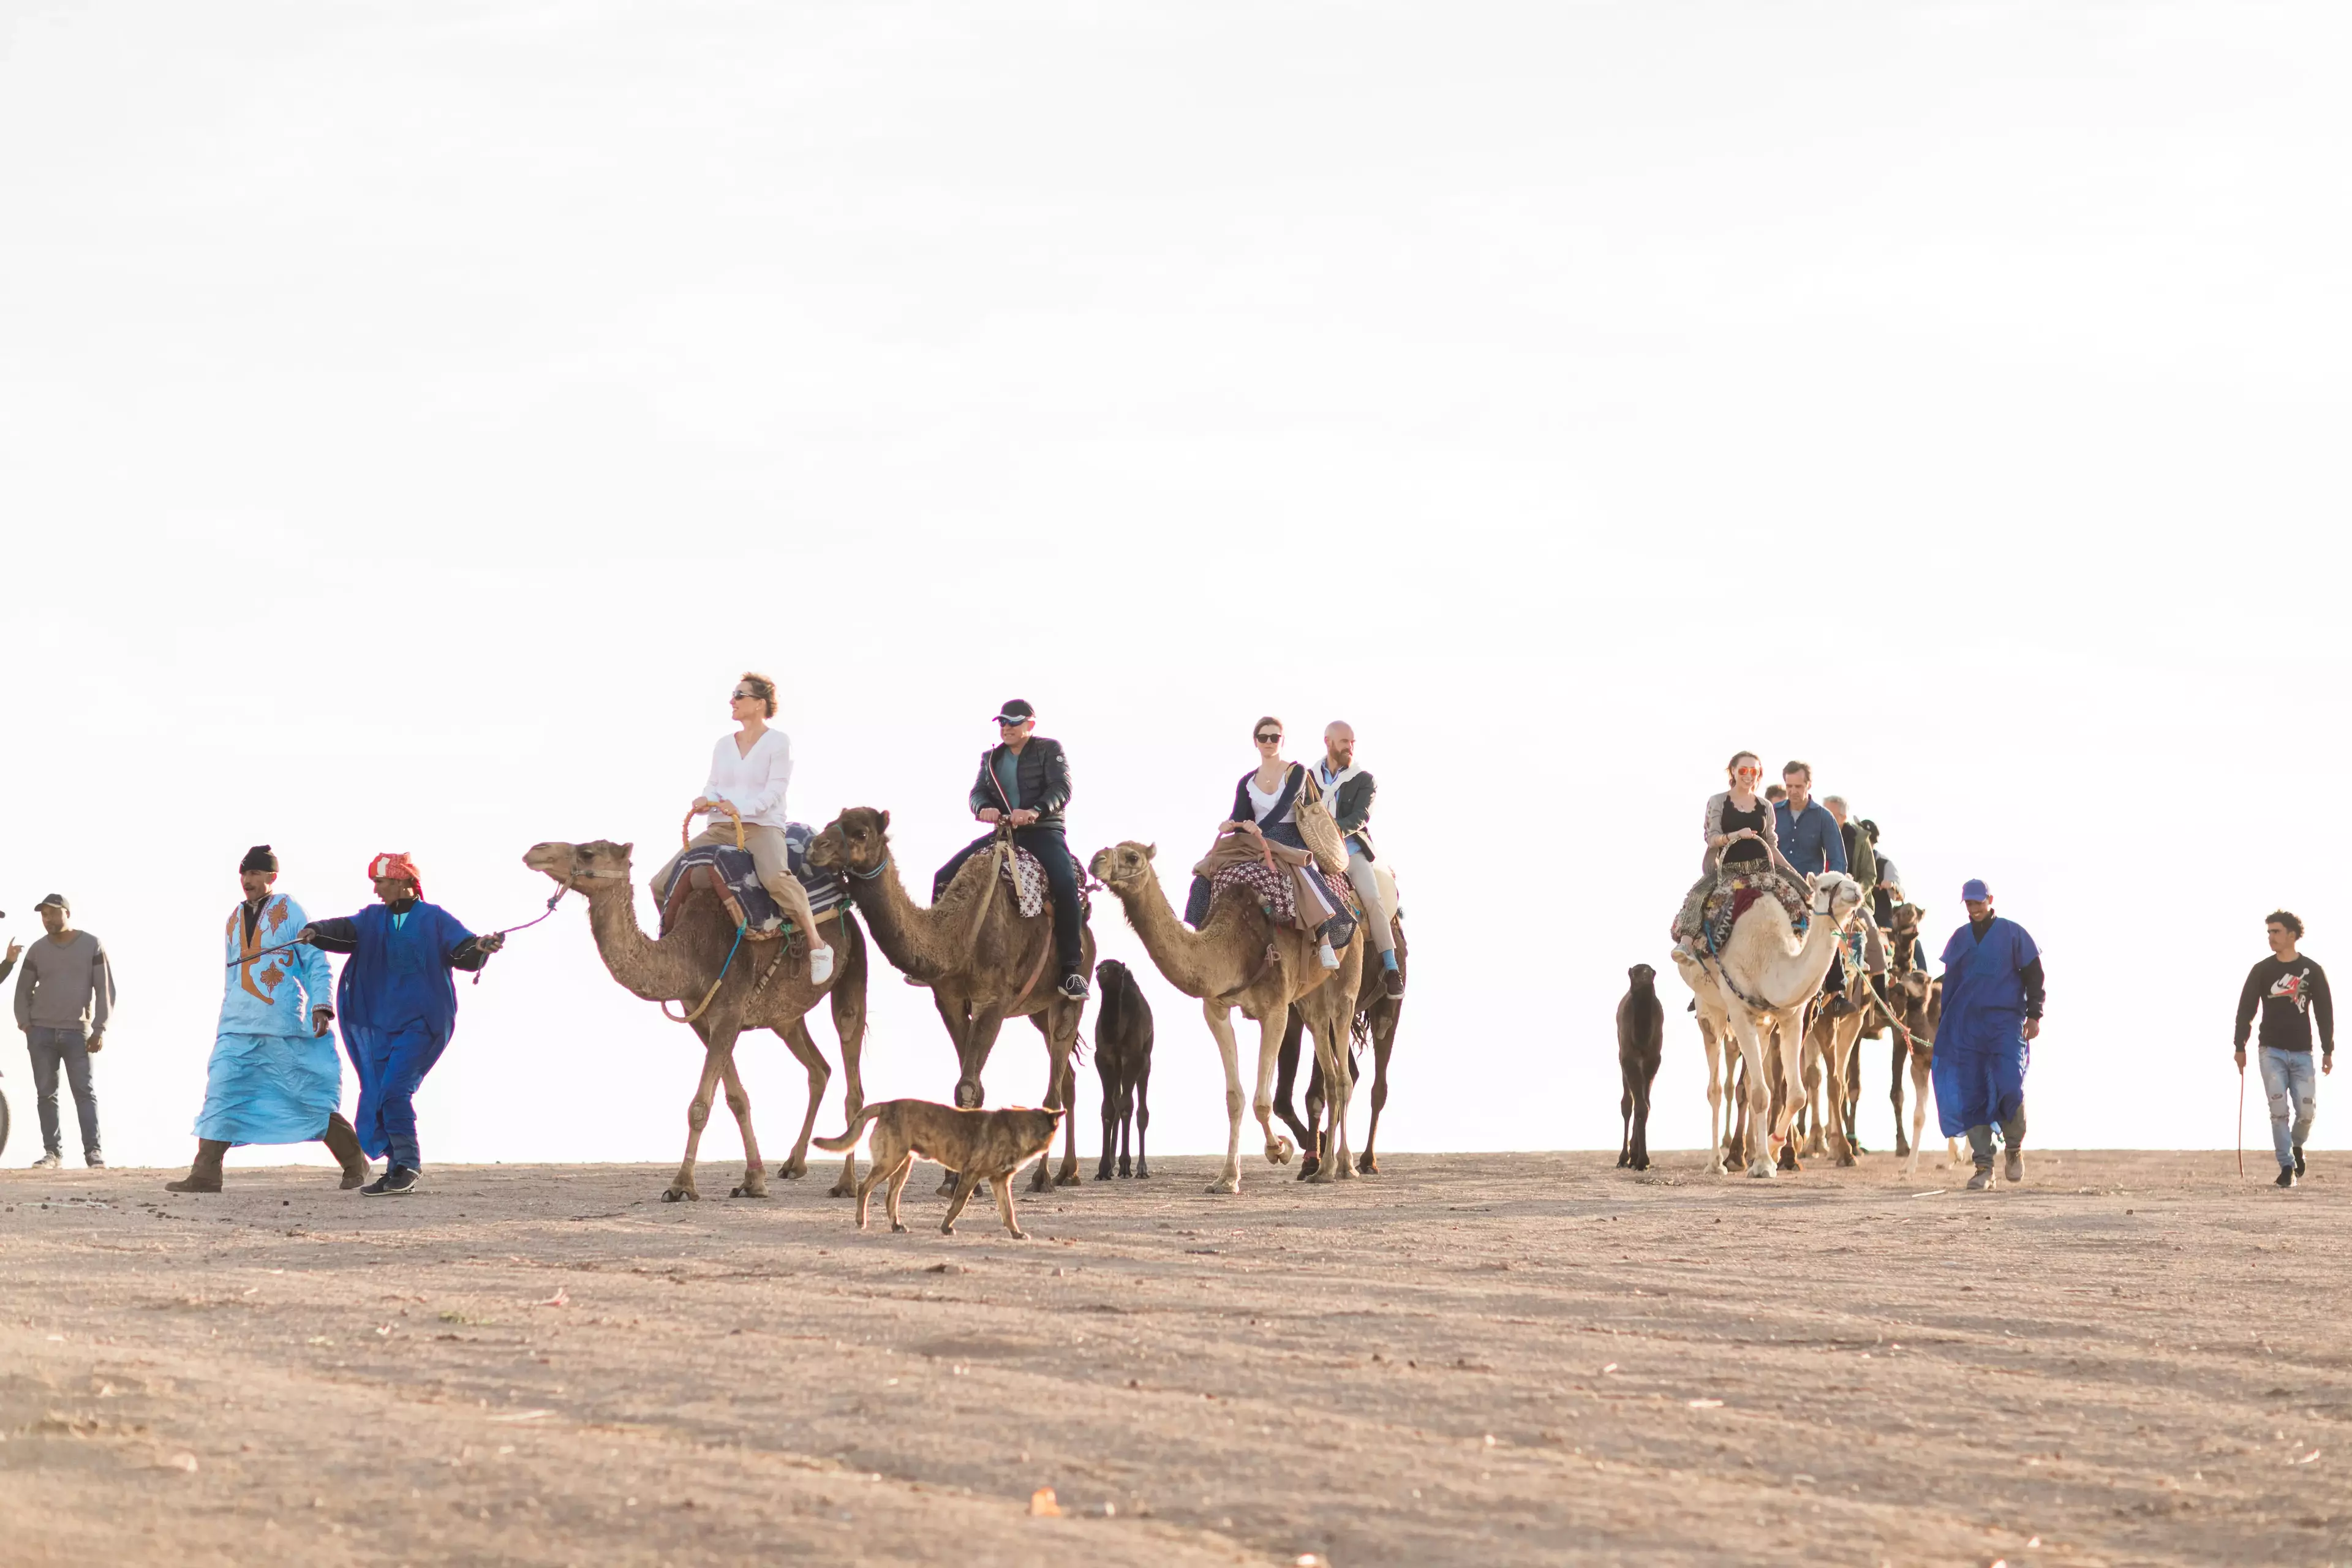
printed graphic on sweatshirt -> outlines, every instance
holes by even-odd
[[[2281,976],[2270,988],[2269,995],[2273,998],[2284,998],[2292,1001],[2298,1012],[2307,1012],[2310,1005],[2308,988],[2305,984],[2305,975],[2299,973],[2288,973]]]

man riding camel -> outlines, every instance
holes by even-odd
[[[1392,920],[1395,911],[1384,908],[1373,863],[1376,858],[1369,831],[1369,819],[1377,790],[1372,773],[1353,763],[1354,733],[1347,721],[1334,721],[1325,730],[1326,755],[1313,773],[1347,848],[1349,878],[1365,911],[1368,928],[1381,960],[1384,990],[1390,997],[1402,997],[1405,980],[1396,956]]]
[[[967,800],[975,817],[992,829],[960,850],[935,875],[932,896],[935,902],[968,858],[993,844],[996,823],[1010,822],[1015,847],[1028,850],[1045,873],[1052,906],[1059,994],[1082,1002],[1089,994],[1083,952],[1083,926],[1076,873],[1066,845],[1062,814],[1073,793],[1069,767],[1059,742],[1034,734],[1036,711],[1028,701],[1016,699],[1004,703],[995,719],[1000,742],[984,752]]]

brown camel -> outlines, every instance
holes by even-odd
[[[1207,1025],[1217,1040],[1226,1076],[1230,1141],[1223,1168],[1209,1193],[1234,1194],[1240,1185],[1238,1152],[1244,1102],[1231,1010],[1237,1005],[1261,1031],[1254,1111],[1265,1134],[1266,1159],[1276,1164],[1288,1160],[1294,1146],[1273,1131],[1271,1087],[1288,1011],[1296,1003],[1315,1042],[1318,1064],[1330,1089],[1328,1129],[1320,1146],[1334,1152],[1310,1180],[1352,1179],[1358,1173],[1349,1160],[1345,1121],[1353,1085],[1348,1037],[1354,1001],[1360,993],[1366,941],[1360,929],[1354,933],[1336,971],[1319,966],[1317,934],[1274,921],[1247,889],[1221,889],[1198,932],[1184,927],[1170,905],[1152,863],[1156,847],[1130,841],[1097,852],[1089,869],[1117,896],[1156,966],[1177,990],[1202,999]]]
[[[1351,1052],[1370,1044],[1372,1050],[1371,1116],[1363,1148],[1355,1163],[1360,1174],[1378,1174],[1376,1142],[1379,1121],[1389,1094],[1388,1073],[1403,999],[1388,994],[1380,965],[1367,961],[1362,970],[1350,1026]],[[1295,1004],[1288,1012],[1279,1056],[1274,1096],[1276,1115],[1291,1129],[1300,1149],[1300,1180],[1311,1180],[1320,1167],[1320,1142],[1314,1129],[1321,1121],[1328,1094],[1318,1063],[1313,1063],[1304,1098],[1307,1121],[1303,1124],[1291,1104],[1305,1022]],[[1400,909],[1392,918],[1391,928],[1401,973],[1409,967],[1409,948]]]
[[[694,1005],[709,1000],[689,1024],[706,1047],[703,1068],[688,1111],[688,1137],[679,1172],[663,1194],[665,1201],[697,1200],[695,1161],[716,1086],[723,1080],[728,1105],[740,1125],[745,1158],[745,1176],[731,1196],[765,1197],[766,1181],[745,1089],[732,1058],[736,1038],[744,1028],[767,1027],[780,1035],[808,1072],[809,1096],[803,1128],[780,1176],[795,1179],[806,1173],[806,1149],[831,1071],[806,1027],[804,1014],[828,996],[844,1058],[846,1113],[853,1121],[863,1108],[860,1060],[865,1026],[866,963],[863,936],[845,905],[839,910],[835,973],[824,985],[809,983],[805,941],[736,942],[736,921],[719,900],[697,884],[680,893],[676,921],[658,940],[648,940],[638,922],[631,878],[631,844],[550,842],[533,846],[523,863],[587,898],[598,952],[614,979],[640,998]],[[854,1151],[830,1194],[847,1197],[856,1194]]]
[[[1926,973],[1919,954],[1921,908],[1910,902],[1896,908],[1891,942],[1890,998],[1900,1011],[1908,1039],[1899,1033],[1894,1040],[1891,1094],[1897,1131],[1896,1154],[1905,1159],[1904,1173],[1915,1174],[1929,1091],[1935,1036],[1940,1021],[1941,981]],[[1904,1065],[1907,1057],[1913,1089],[1913,1118],[1908,1138],[1903,1131]]]
[[[846,871],[851,898],[872,927],[875,942],[897,968],[929,989],[960,1061],[954,1104],[977,1109],[983,1100],[980,1079],[1005,1019],[1027,1016],[1045,1037],[1050,1059],[1044,1109],[1071,1110],[1075,1093],[1074,1050],[1084,1004],[1062,996],[1048,973],[1054,950],[1050,904],[1033,917],[1022,917],[1011,889],[1002,887],[996,853],[976,854],[967,861],[933,906],[917,905],[908,895],[888,848],[889,813],[859,806],[844,811],[813,841],[808,857],[811,866]],[[1057,1173],[1041,1160],[1032,1190],[1078,1183],[1075,1116],[1065,1116],[1065,1158]],[[1093,970],[1095,942],[1089,930],[1081,932],[1085,966]],[[956,1173],[949,1172],[941,1190],[952,1189]]]

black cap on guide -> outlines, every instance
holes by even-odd
[[[240,873],[252,872],[277,873],[279,869],[278,861],[269,845],[259,845],[247,849],[237,868]]]

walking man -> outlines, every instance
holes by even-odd
[[[60,1068],[69,1085],[78,1112],[82,1150],[89,1168],[104,1168],[89,1058],[100,1052],[116,994],[110,962],[98,937],[70,927],[70,905],[63,895],[51,892],[37,905],[47,935],[25,952],[15,994],[15,1021],[26,1037],[45,1152],[33,1168],[56,1168],[61,1164],[62,1145],[57,1098]]]
[[[1369,818],[1377,789],[1373,774],[1352,762],[1355,740],[1351,727],[1346,721],[1334,721],[1325,730],[1326,756],[1315,768],[1315,777],[1347,847],[1349,878],[1366,913],[1366,923],[1381,961],[1383,986],[1389,997],[1402,997],[1405,980],[1396,956],[1392,920],[1394,911],[1385,909],[1373,863],[1376,857],[1369,832]]]
[[[476,937],[446,910],[421,900],[421,876],[409,855],[397,853],[376,856],[368,868],[379,902],[351,918],[320,920],[301,926],[299,940],[331,952],[350,953],[338,985],[335,1005],[346,1050],[360,1078],[356,1133],[366,1156],[390,1158],[384,1174],[361,1189],[363,1195],[404,1195],[415,1191],[422,1168],[413,1096],[450,1040],[457,1010],[451,969],[477,971],[503,945],[503,934]]]
[[[354,1130],[340,1112],[341,1063],[329,1030],[335,1011],[330,1002],[331,968],[322,952],[296,939],[308,921],[300,906],[288,896],[272,892],[279,864],[270,846],[247,850],[237,868],[242,900],[230,912],[225,928],[225,997],[210,1060],[205,1100],[194,1130],[200,1146],[187,1176],[164,1184],[174,1193],[220,1192],[224,1155],[232,1145],[324,1142],[341,1165],[343,1189],[361,1187],[370,1172]]]
[[[1933,1075],[1939,1121],[1945,1137],[1968,1136],[1976,1167],[1967,1189],[1980,1192],[1993,1185],[1992,1127],[1998,1123],[2006,1148],[2005,1178],[2013,1183],[2022,1181],[2023,1083],[2030,1062],[2030,1042],[2038,1037],[2044,999],[2044,976],[2038,947],[2021,926],[1993,914],[1992,894],[1984,880],[1971,879],[1960,891],[1969,920],[1954,932],[1943,952],[1943,1006],[1935,1042]]]
[[[2333,1036],[2332,999],[2324,970],[2297,951],[2304,923],[2293,913],[2280,909],[2266,917],[2266,934],[2273,955],[2254,964],[2242,991],[2236,1017],[2234,1060],[2242,1077],[2245,1069],[2248,1036],[2258,1006],[2261,1012],[2259,1044],[2261,1071],[2270,1108],[2275,1154],[2281,1168],[2275,1185],[2292,1189],[2305,1171],[2305,1146],[2315,1112],[2315,1081],[2312,1059],[2311,1020],[2316,1016],[2321,1044],[2320,1072],[2332,1074]]]
[[[1089,994],[1083,952],[1083,930],[1076,875],[1065,837],[1063,810],[1073,795],[1067,759],[1058,741],[1034,735],[1035,711],[1028,701],[1016,699],[1004,703],[995,719],[1000,742],[983,753],[968,801],[975,817],[992,828],[951,858],[935,875],[932,895],[935,902],[968,858],[992,845],[996,822],[1010,821],[1015,845],[1030,851],[1045,873],[1051,900],[1059,994],[1082,1002]]]

